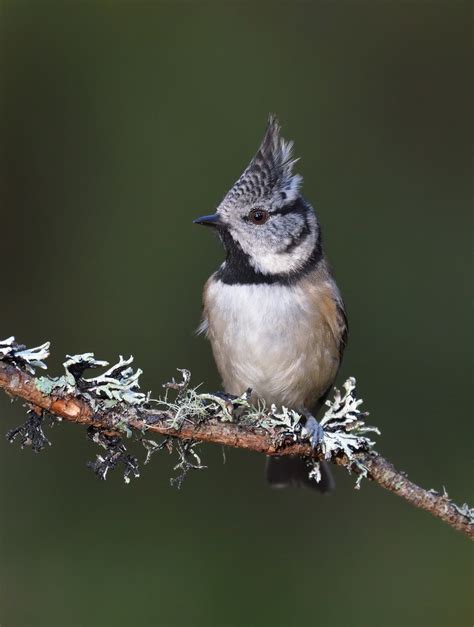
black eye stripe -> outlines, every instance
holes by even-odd
[[[302,214],[306,215],[308,211],[308,208],[302,198],[297,198],[293,203],[284,206],[279,209],[274,210],[270,212],[270,216],[279,215],[286,215],[291,213],[298,214]]]

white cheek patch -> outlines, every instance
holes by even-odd
[[[299,245],[298,245],[289,252],[283,252],[259,250],[248,251],[244,249],[245,244],[242,245],[243,250],[249,255],[250,264],[254,267],[256,271],[266,274],[276,274],[293,272],[299,270],[306,262],[310,257],[315,247],[316,241],[316,232],[312,231],[308,236],[303,239]]]

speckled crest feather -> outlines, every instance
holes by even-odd
[[[293,142],[285,141],[280,135],[280,126],[275,116],[270,114],[265,135],[257,152],[246,169],[224,199],[223,204],[232,204],[236,202],[252,203],[260,199],[268,200],[274,205],[282,204],[292,200],[297,197],[302,177],[293,173],[293,167],[297,160],[292,158],[292,152]]]

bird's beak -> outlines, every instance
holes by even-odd
[[[209,215],[200,217],[192,221],[194,224],[198,224],[202,225],[215,227],[222,226],[223,222],[218,214],[216,213]]]

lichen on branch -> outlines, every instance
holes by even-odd
[[[47,367],[44,361],[49,355],[50,342],[47,342],[37,347],[29,349],[25,346],[16,342],[14,336],[12,336],[4,340],[0,340],[0,360],[14,364],[20,368],[24,369],[31,374],[34,374],[36,368],[46,369]]]
[[[313,450],[307,440],[302,417],[293,410],[260,404],[256,407],[250,403],[250,389],[237,398],[224,393],[208,394],[190,386],[190,371],[180,370],[182,381],[173,380],[165,385],[163,398],[153,399],[150,393],[141,393],[139,384],[140,370],[132,369],[133,357],[125,359],[121,356],[118,362],[111,366],[90,353],[68,356],[64,364],[64,374],[57,377],[34,377],[35,368],[46,368],[45,361],[49,354],[49,342],[29,350],[11,337],[0,342],[0,387],[13,398],[23,399],[28,404],[28,418],[24,424],[8,431],[7,438],[39,451],[49,443],[43,431],[48,418],[54,421],[62,419],[87,425],[89,438],[103,449],[89,465],[103,480],[111,469],[121,466],[125,482],[140,475],[138,459],[126,449],[133,439],[143,446],[146,452],[145,464],[158,451],[166,450],[178,453],[177,476],[170,481],[180,487],[188,471],[204,468],[198,449],[199,443],[210,442],[257,451],[269,455],[297,455],[305,457],[313,464],[310,476],[317,482],[320,478],[319,462],[323,459],[344,467],[357,475],[356,489],[364,477],[374,481],[418,507],[427,511],[470,537],[474,538],[474,511],[466,504],[457,507],[446,494],[420,488],[374,450],[374,443],[369,434],[379,434],[378,429],[365,424],[366,413],[360,410],[362,401],[355,396],[355,378],[346,380],[342,392],[336,389],[332,400],[325,401],[327,408],[320,422],[324,435],[317,448]],[[85,371],[99,368],[107,369],[97,376],[85,377]],[[165,438],[159,443],[151,438],[161,434]]]

